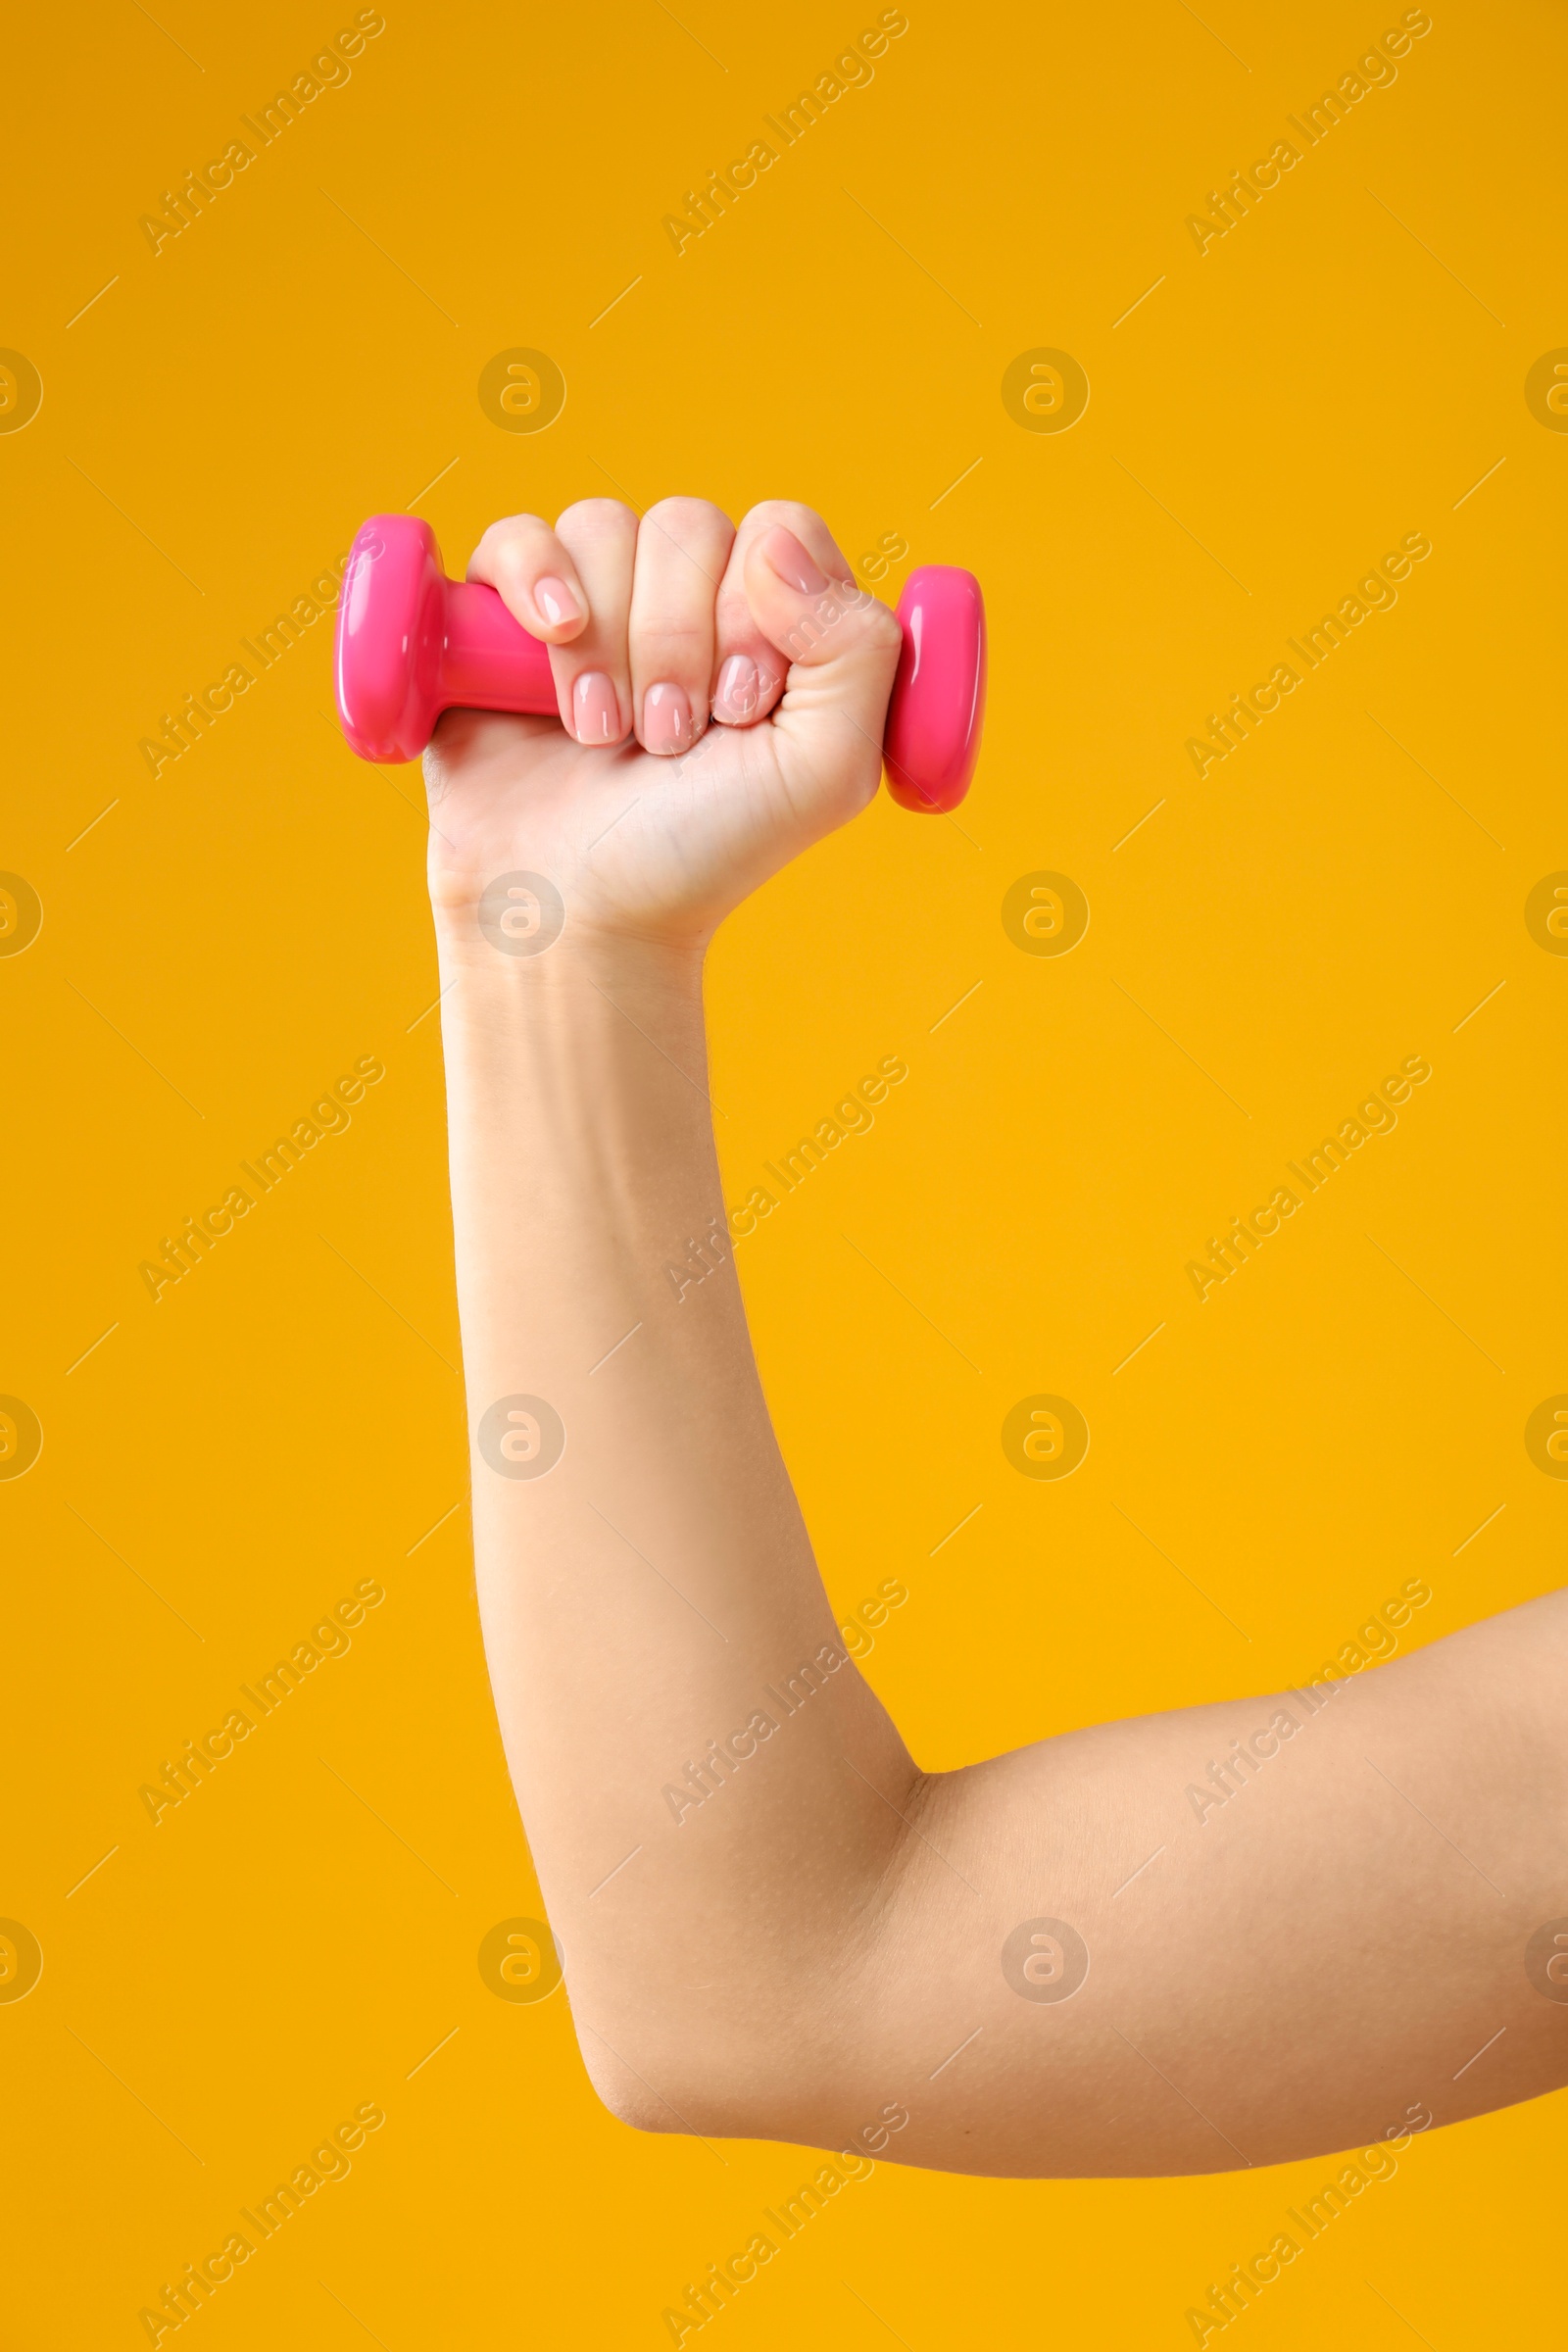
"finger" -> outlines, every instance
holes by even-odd
[[[756,623],[745,586],[745,568],[752,545],[775,524],[784,524],[799,533],[814,527],[825,538],[825,528],[810,511],[793,501],[767,501],[751,510],[741,522],[719,591],[715,612],[715,662],[711,702],[712,717],[720,723],[733,726],[753,725],[767,715],[783,691],[787,666]]]
[[[899,623],[888,608],[855,582],[849,565],[818,517],[802,510],[800,530],[771,520],[749,544],[744,576],[753,618],[770,647],[790,662],[784,698],[771,722],[786,756],[798,754],[813,781],[830,787],[834,801],[856,806],[874,795],[881,769],[883,729],[903,641]]]
[[[687,750],[709,723],[713,668],[715,602],[734,536],[733,524],[717,508],[702,500],[679,498],[662,501],[644,516],[639,530],[629,630],[629,648],[637,736],[647,751],[667,756]]]
[[[485,532],[468,563],[466,577],[494,586],[517,622],[534,636],[551,645],[567,643],[580,633],[589,616],[589,602],[569,552],[546,522],[534,515],[515,515],[492,524]]]
[[[557,534],[574,561],[591,609],[587,625],[568,645],[552,647],[551,659],[563,723],[577,742],[604,748],[623,740],[632,728],[633,705],[627,639],[639,523],[635,512],[618,501],[595,498],[574,504],[557,519]]]

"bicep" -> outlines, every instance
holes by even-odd
[[[1535,2095],[1568,2079],[1568,2012],[1537,1944],[1568,1903],[1563,1866],[1568,1782],[1561,1736],[1568,1656],[1568,1594],[1521,1607],[1353,1680],[1079,1731],[980,1766],[920,1782],[878,1918],[837,1992],[831,2063],[802,2071],[781,2134],[831,2140],[894,2103],[910,2119],[885,2153],[919,2165],[1011,2175],[1185,2173],[1268,2163],[1385,2138],[1420,2104],[1441,2123]]]

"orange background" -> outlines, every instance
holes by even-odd
[[[710,231],[677,254],[660,223],[878,17],[812,0],[781,17],[696,0],[540,12],[396,0],[351,69],[156,255],[138,224],[355,14],[166,0],[13,28],[7,289],[0,338],[39,370],[43,407],[0,445],[14,554],[0,588],[14,678],[1,864],[38,892],[43,929],[1,964],[11,1200],[0,1384],[40,1417],[42,1456],[0,1490],[7,1580],[5,1915],[39,1939],[42,1979],[0,2014],[11,2121],[5,2347],[145,2342],[136,2314],[367,2101],[388,2120],[201,2314],[217,2347],[667,2342],[660,2313],[808,2175],[803,2151],[632,2135],[587,2090],[564,2002],[495,1998],[476,1960],[490,1930],[540,1905],[494,1727],[474,1617],[418,772],[360,764],[335,732],[323,619],[155,779],[137,746],[341,555],[365,514],[415,505],[458,570],[489,518],[603,491],[810,499],[857,561],[890,535],[982,575],[993,620],[993,704],[980,776],[954,823],[877,807],[740,912],[712,956],[713,1089],[730,1201],[885,1054],[910,1076],[739,1251],[764,1376],[836,1603],[908,1585],[864,1663],[925,1766],[948,1766],[1093,1719],[1273,1689],[1311,1671],[1412,1575],[1434,1590],[1406,1639],[1424,1642],[1558,1581],[1567,1492],[1526,1454],[1526,1416],[1568,1384],[1561,1340],[1562,962],[1526,930],[1526,895],[1568,861],[1559,736],[1565,441],[1524,399],[1526,371],[1563,344],[1559,12],[1437,6],[1431,32],[1229,233],[1200,252],[1184,222],[1398,20],[1334,1],[1292,22],[1250,0],[1071,17],[910,4],[907,30]],[[839,2199],[723,2316],[730,2345],[1179,2345],[1209,2281],[1267,2243],[1323,2165],[1178,2181],[993,2183],[881,2167]],[[1496,2340],[1530,2341],[1552,2312],[1555,2099],[1425,2136],[1249,2314],[1252,2348]],[[1410,1054],[1434,1077],[1247,1269],[1200,1304],[1183,1267]],[[1434,553],[1246,745],[1198,778],[1185,742],[1412,530]],[[186,1280],[151,1300],[137,1267],[365,1055],[386,1075]],[[387,1597],[186,1802],[152,1823],[137,1792],[366,1578]],[[1070,1480],[1021,1479],[999,1443],[1005,1413],[1033,1392],[1071,1398],[1093,1439]],[[1039,347],[1072,354],[1092,395],[1069,431],[1025,431],[1001,398],[1004,371]],[[548,431],[500,431],[475,387],[509,347],[548,353],[568,390]],[[1093,911],[1070,955],[1021,954],[1000,908],[1033,870],[1072,876]]]

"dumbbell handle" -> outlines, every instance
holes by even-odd
[[[446,631],[440,668],[443,707],[464,707],[543,715],[557,715],[559,708],[548,646],[519,626],[495,589],[481,583],[448,581],[445,598]]]
[[[372,516],[357,535],[346,571],[336,623],[335,677],[339,713],[351,746],[363,757],[380,761],[407,760],[420,754],[441,711],[454,706],[555,716],[560,709],[547,646],[522,628],[491,586],[446,579],[429,526],[405,514]],[[907,808],[931,812],[950,810],[964,797],[978,753],[986,669],[985,612],[977,580],[954,566],[926,566],[909,575],[897,611],[905,640],[887,715],[883,751],[890,791]]]

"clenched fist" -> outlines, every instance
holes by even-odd
[[[773,500],[751,510],[737,530],[715,506],[675,497],[638,516],[616,500],[581,501],[551,525],[526,514],[491,525],[471,558],[467,577],[494,586],[518,623],[549,646],[561,720],[460,710],[444,715],[423,759],[432,813],[430,887],[439,913],[474,908],[493,876],[517,870],[543,876],[560,895],[573,928],[685,947],[702,946],[725,913],[794,856],[863,808],[878,788],[885,713],[902,647],[896,617],[856,581],[823,521],[805,506]]]

